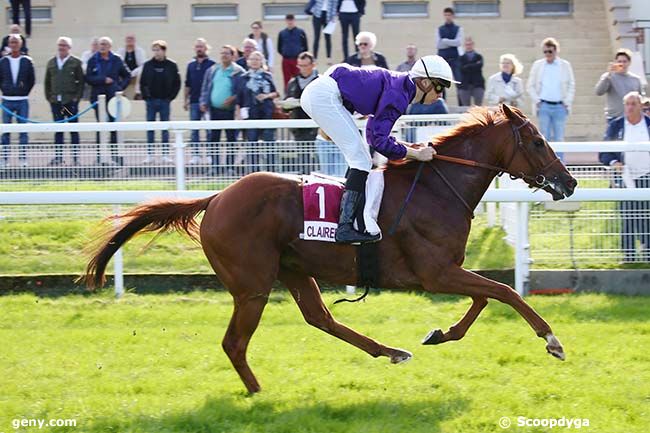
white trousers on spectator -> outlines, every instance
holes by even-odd
[[[303,91],[300,102],[303,109],[333,141],[341,151],[349,167],[368,172],[372,169],[372,163],[368,146],[355,123],[352,116],[343,105],[341,95],[336,81],[326,74],[311,82]]]

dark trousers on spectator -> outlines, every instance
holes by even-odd
[[[462,106],[469,106],[473,105],[482,106],[485,89],[482,87],[476,87],[472,85],[468,85],[457,89],[461,107]]]
[[[29,114],[29,105],[28,100],[18,100],[14,101],[3,99],[2,104],[12,113],[23,118],[28,118]],[[26,146],[28,142],[28,137],[27,133],[23,132],[19,134],[20,151],[19,149],[19,159],[22,161],[26,161]],[[10,133],[2,133],[3,159],[5,163],[8,161],[9,155]],[[2,116],[3,120],[3,123],[12,123],[12,118],[16,118],[17,123],[26,123],[26,121],[11,114],[3,110]]]
[[[155,121],[158,115],[160,121],[169,121],[170,117],[170,101],[166,99],[161,99],[153,98],[145,101],[146,103],[146,119],[149,123]],[[154,152],[155,132],[152,130],[147,132],[147,153],[150,157]],[[163,148],[163,155],[169,155],[169,131],[168,130],[161,131]]]
[[[319,49],[321,29],[325,27],[328,23],[327,11],[322,11],[320,18],[313,16],[312,21],[314,33],[313,52],[315,58],[317,58]],[[326,48],[326,54],[327,58],[331,58],[332,51],[331,34],[324,33],[325,42]]]
[[[111,144],[109,148],[111,157],[112,160],[122,166],[122,159],[118,157],[117,150],[117,131],[110,131],[110,142]],[[99,119],[99,110],[98,106],[95,106],[94,110],[95,112],[97,122],[104,122],[106,121],[111,122],[115,122],[115,118],[108,113],[107,106],[105,110],[106,114],[106,119]],[[100,134],[98,131],[96,134],[97,152],[96,162],[99,164],[101,162],[100,153],[100,147],[101,141]],[[108,106],[108,97],[106,103]]]
[[[275,129],[247,129],[247,141],[249,141],[248,159],[250,166],[250,170],[254,172],[261,170],[260,161],[260,154],[263,153],[266,157],[266,167],[267,171],[276,171],[276,156],[274,147],[272,143],[275,139]],[[268,104],[259,104],[249,108],[249,120],[271,119],[273,107]],[[261,138],[265,143],[261,147],[258,141]]]
[[[287,89],[287,85],[290,79],[297,75],[299,71],[297,67],[297,58],[283,58],[282,62],[282,66],[284,85],[284,90],[286,94]]]
[[[21,5],[22,5],[25,22],[25,31],[26,35],[31,36],[31,0],[11,0],[12,14],[12,20],[13,24],[20,24],[20,15],[19,10]]]
[[[60,121],[77,115],[78,111],[78,102],[70,102],[65,104],[58,102],[50,104],[54,121]],[[54,162],[63,162],[63,154],[64,132],[56,132],[54,136],[55,148],[55,155]],[[75,165],[79,163],[79,145],[80,141],[79,132],[70,132],[72,155],[73,161]],[[77,123],[78,119],[76,118],[68,122],[70,123]]]
[[[360,29],[360,21],[361,17],[360,13],[356,12],[357,13],[339,13],[339,20],[341,25],[342,35],[342,47],[344,56],[344,60],[349,57],[349,51],[348,40],[349,36],[350,28],[352,28],[352,35],[353,45],[356,51],[356,45],[354,42],[355,36],[359,33]]]
[[[237,139],[237,130],[231,129],[226,129],[225,133],[227,141],[224,146],[226,151],[225,164],[219,162],[221,150],[218,146],[221,136],[221,130],[211,130],[210,137],[210,142],[209,153],[211,157],[213,167],[217,168],[217,173],[221,174],[225,173],[228,169],[234,169],[234,161]],[[212,107],[210,109],[210,120],[234,120],[234,110],[216,108]]]
[[[642,255],[638,261],[650,261],[650,201],[624,201],[619,203],[619,209],[621,214],[622,224],[621,244],[624,254],[624,261],[629,262],[634,261],[637,239],[642,243]],[[634,181],[637,188],[650,188],[650,174],[647,174]]]
[[[199,151],[200,139],[199,130],[192,130],[191,135],[191,142],[190,144],[192,156],[199,156]],[[192,121],[198,121],[202,119],[204,113],[200,109],[200,105],[197,101],[197,103],[190,103],[189,109],[190,119]],[[210,141],[210,132],[206,130],[206,141]]]

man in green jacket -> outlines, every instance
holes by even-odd
[[[81,60],[70,54],[72,43],[70,37],[60,37],[57,41],[57,54],[48,61],[44,83],[45,95],[51,106],[54,121],[60,121],[76,116],[80,100],[83,94],[84,82],[84,75]],[[49,164],[55,166],[64,164],[63,155],[63,132],[55,132],[55,156]],[[72,156],[74,165],[79,165],[79,132],[71,132]],[[78,122],[76,117],[69,122]]]

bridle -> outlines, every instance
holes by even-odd
[[[497,177],[507,172],[512,180],[520,179],[536,185],[536,190],[545,188],[552,183],[544,174],[551,166],[561,161],[557,157],[540,169],[538,175],[531,175],[520,172],[514,172],[504,167],[509,167],[520,150],[529,162],[533,159],[529,150],[524,146],[520,130],[525,127],[529,126],[530,122],[527,118],[522,124],[516,126],[510,122],[515,146],[507,164],[503,167],[477,161],[437,154],[433,154],[433,159],[473,167],[483,168],[497,173]],[[472,219],[474,218],[474,214],[473,210],[467,202],[453,185],[444,175],[434,163],[431,161],[420,163],[413,182],[405,200],[389,232],[390,236],[394,233],[407,205],[410,200],[416,184],[421,176],[423,167],[427,165],[438,175],[452,192],[470,213]]]
[[[437,154],[433,154],[433,158],[439,160],[475,167],[485,168],[491,171],[496,171],[498,177],[507,172],[512,180],[521,179],[536,184],[538,189],[545,188],[551,184],[544,174],[550,167],[560,161],[557,157],[541,168],[539,174],[535,175],[529,175],[522,172],[514,172],[506,168],[476,161]],[[530,152],[523,144],[520,130],[524,127],[529,125],[530,121],[528,119],[519,126],[511,125],[513,136],[515,143],[515,147],[505,167],[509,167],[520,149],[525,156],[529,163],[532,159]]]

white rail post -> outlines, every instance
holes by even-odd
[[[183,139],[184,130],[174,130],[175,140],[175,160],[176,182],[176,189],[180,191],[186,189],[185,167],[185,143]]]
[[[496,212],[496,202],[486,202],[486,207],[487,227],[491,228],[495,226],[497,217]],[[496,183],[494,178],[491,183],[489,188],[496,188]]]
[[[121,298],[124,293],[123,261],[122,247],[115,252],[113,257],[114,269],[114,283],[115,295],[117,299]],[[119,205],[115,205],[114,208],[115,214],[118,215],[121,213],[121,209]],[[119,219],[114,220],[115,225],[119,225]]]
[[[110,155],[108,151],[108,147],[107,142],[109,141],[110,133],[106,130],[100,130],[99,133],[99,163],[105,163],[110,162]],[[98,122],[103,123],[107,121],[107,117],[106,94],[100,94],[97,99],[98,107]]]
[[[529,204],[526,202],[517,202],[516,207],[516,230],[515,253],[515,290],[522,296],[527,295],[530,273],[530,248],[528,228]]]
[[[114,96],[116,99],[116,109],[115,122],[121,122],[123,115],[122,101],[123,91],[117,91]],[[122,140],[123,136],[123,132],[119,130],[116,131],[117,139],[117,145],[123,144]]]

